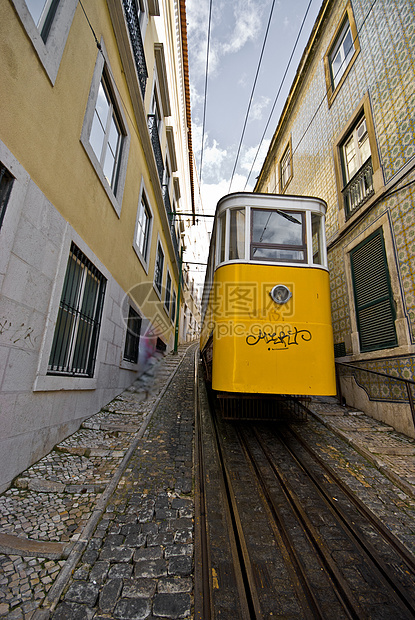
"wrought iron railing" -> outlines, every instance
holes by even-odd
[[[406,404],[410,406],[413,421],[415,426],[415,381],[390,375],[351,364],[336,362],[336,372],[340,399],[342,400],[340,377],[353,377],[357,385],[364,390],[371,401],[399,403]]]
[[[161,186],[163,182],[164,170],[163,158],[161,148],[158,130],[158,127],[156,115],[150,113],[147,118],[148,122],[148,127],[149,131],[154,154],[158,172]]]
[[[171,237],[172,239],[173,245],[177,260],[179,263],[179,247],[176,234],[175,227],[175,214],[171,207],[171,203],[169,194],[168,185],[164,184],[163,183],[162,188],[163,198],[166,211],[170,226]]]
[[[141,33],[136,1],[134,0],[123,0],[123,2],[125,17],[129,32],[131,45],[132,47],[137,74],[143,99],[144,99],[148,74],[145,58],[144,49]]]
[[[342,192],[344,198],[346,218],[350,217],[357,210],[374,194],[373,179],[373,170],[371,158],[369,158],[343,189]]]

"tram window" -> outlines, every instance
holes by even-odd
[[[312,237],[313,259],[313,263],[315,264],[324,265],[323,239],[322,230],[323,219],[320,215],[312,214]]]
[[[241,259],[245,258],[245,211],[243,207],[238,209],[232,209],[230,212],[230,236],[229,259],[232,260]]]
[[[272,210],[252,209],[251,257],[251,259],[261,260],[306,262],[305,221],[305,214],[297,212],[286,212],[279,210]]]
[[[225,252],[226,230],[226,211],[219,216],[218,225],[219,223],[218,242],[218,262],[221,263],[225,260]]]

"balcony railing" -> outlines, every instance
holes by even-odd
[[[373,179],[373,171],[371,159],[370,157],[352,178],[342,191],[344,199],[346,219],[350,217],[355,212],[374,194]]]
[[[124,12],[129,32],[131,45],[133,50],[134,59],[143,99],[144,99],[148,74],[145,58],[144,49],[137,9],[136,0],[123,0]]]
[[[175,228],[175,224],[174,213],[171,208],[170,196],[169,195],[168,186],[165,184],[163,184],[162,187],[163,198],[166,211],[170,226],[171,237],[177,260],[179,263],[179,248]]]
[[[164,169],[163,159],[160,142],[158,130],[157,120],[155,114],[149,114],[147,118],[148,122],[148,127],[149,131],[156,163],[160,181],[161,185],[163,181]]]

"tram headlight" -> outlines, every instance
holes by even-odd
[[[274,302],[278,304],[283,304],[289,301],[292,296],[292,292],[288,288],[287,286],[279,284],[279,285],[274,286],[270,292],[270,295]]]

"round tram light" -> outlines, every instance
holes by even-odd
[[[270,292],[270,295],[274,302],[278,304],[282,304],[287,303],[292,296],[291,292],[287,286],[279,284],[279,285],[274,286]]]

